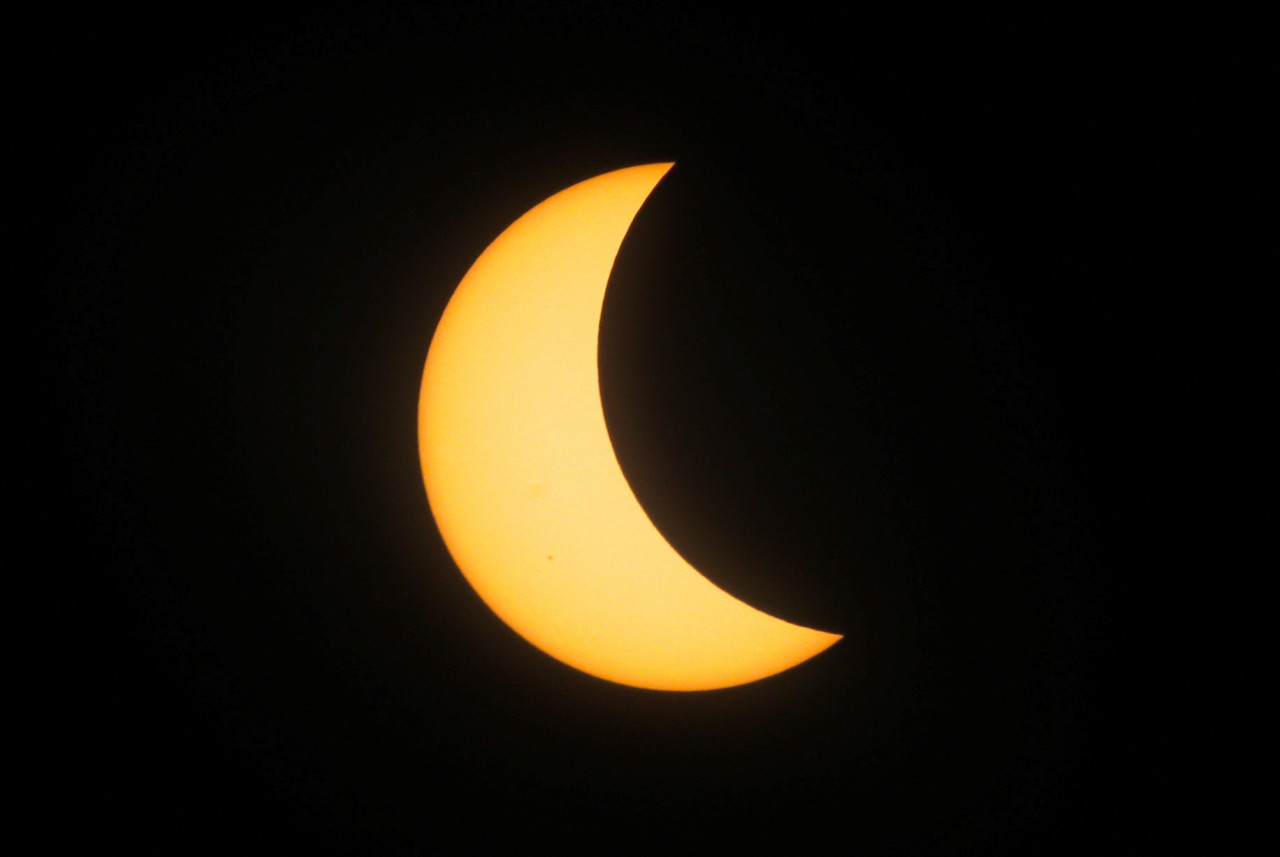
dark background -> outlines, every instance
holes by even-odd
[[[32,484],[47,582],[32,611],[41,761],[32,782],[49,840],[128,845],[143,853],[488,853],[552,843],[567,853],[703,853],[740,844],[867,854],[1049,854],[1223,842],[1253,811],[1235,792],[1232,716],[1256,702],[1219,657],[1240,589],[1227,530],[1231,449],[1254,409],[1231,380],[1260,357],[1259,340],[1244,331],[1261,192],[1249,163],[1260,150],[1260,61],[1236,31],[1179,23],[968,18],[932,22],[833,18],[800,5],[758,16],[497,3],[476,10],[226,9],[174,20],[116,11],[36,28],[22,101],[38,200],[30,209],[49,312],[38,328],[50,395],[36,421],[52,476]],[[674,546],[718,585],[774,615],[847,635],[833,650],[785,674],[741,688],[698,694],[648,693],[583,676],[534,650],[488,613],[451,563],[431,520],[416,461],[416,394],[431,332],[455,285],[486,244],[526,209],[567,185],[617,167],[676,161],[635,222],[616,264],[601,330],[601,381],[610,433],[637,495]]]

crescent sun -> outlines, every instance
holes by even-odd
[[[604,296],[616,254],[639,208],[672,164],[659,162],[618,170],[575,184],[537,205],[500,234],[470,268],[446,307],[430,345],[421,387],[418,424],[421,467],[432,512],[449,552],[477,594],[516,633],[547,654],[590,675],[641,688],[689,691],[729,687],[772,676],[811,658],[834,644],[841,636],[789,623],[760,611],[716,587],[677,553],[651,522],[631,490],[617,460],[606,428],[598,382],[597,346]]]

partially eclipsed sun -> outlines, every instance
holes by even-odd
[[[548,198],[508,227],[473,264],[447,306],[430,346],[419,401],[420,458],[429,501],[446,545],[468,581],[491,609],[528,642],[570,666],[607,680],[643,688],[690,691],[729,687],[774,675],[813,657],[840,639],[838,635],[798,626],[761,612],[716,587],[679,556],[648,519],[620,469],[606,429],[597,375],[597,341],[604,296],[617,251],[636,213],[671,163],[625,168],[581,182]]]

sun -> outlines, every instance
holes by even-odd
[[[447,306],[431,343],[421,386],[419,425],[421,466],[432,511],[449,551],[476,592],[505,623],[542,651],[584,672],[622,684],[662,690],[704,690],[738,685],[773,675],[811,658],[841,638],[837,635],[795,625],[762,612],[720,590],[681,557],[649,520],[622,474],[606,428],[598,382],[597,347],[604,296],[617,251],[638,209],[673,164],[657,163],[617,170],[576,184],[539,204],[504,231],[473,264]]]

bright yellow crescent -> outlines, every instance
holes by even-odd
[[[617,251],[639,208],[672,164],[660,163],[622,169],[581,182],[545,200],[508,227],[473,264],[446,307],[428,352],[419,405],[420,456],[427,494],[443,539],[461,571],[487,605],[518,634],[546,653],[579,670],[615,682],[644,688],[689,691],[731,687],[777,674],[827,649],[841,636],[795,625],[761,612],[716,587],[680,557],[651,523],[622,474],[607,432],[598,384],[597,342],[604,295]]]

